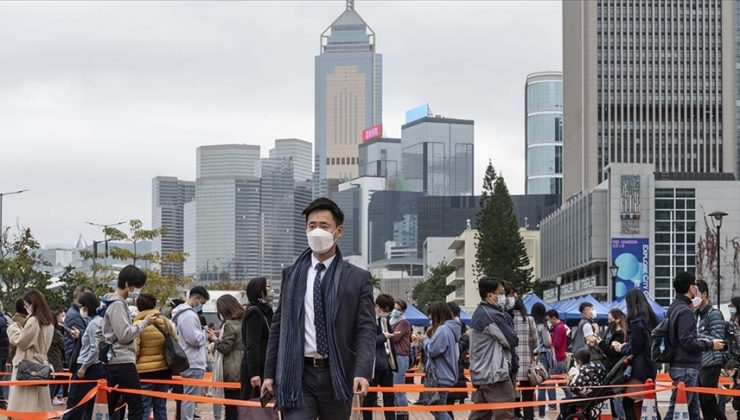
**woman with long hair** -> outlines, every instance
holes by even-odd
[[[36,290],[30,290],[23,297],[23,304],[28,314],[28,318],[23,326],[17,323],[11,324],[7,330],[9,342],[16,346],[16,352],[12,361],[13,369],[11,381],[15,381],[18,370],[18,365],[24,360],[29,360],[39,363],[48,363],[47,355],[52,343],[54,332],[54,317],[49,308],[43,294]],[[13,411],[25,412],[52,411],[49,386],[10,386],[8,410]]]
[[[64,315],[64,311],[53,311],[53,326],[55,327],[51,346],[47,354],[48,361],[52,366],[55,372],[62,372],[67,364],[64,358],[64,340],[63,335]],[[52,405],[64,405],[65,401],[58,397],[65,397],[67,393],[66,385],[58,384],[50,387],[50,391],[52,399]]]
[[[217,354],[217,358],[214,364],[214,382],[222,381],[227,382],[240,382],[241,370],[241,364],[243,356],[244,346],[242,335],[242,323],[245,311],[240,302],[233,295],[225,294],[217,299],[216,304],[217,315],[222,325],[219,333],[209,329],[209,340],[214,343]],[[226,389],[213,387],[214,397],[222,391],[224,398],[240,400],[240,389]],[[238,407],[231,405],[226,405],[225,410],[225,420],[238,420]]]
[[[430,307],[429,312],[432,324],[424,338],[424,350],[427,357],[426,370],[428,375],[433,375],[436,379],[436,387],[445,388],[451,387],[456,383],[458,376],[458,366],[459,350],[458,343],[461,333],[461,324],[455,320],[451,310],[445,302],[433,302]],[[435,420],[452,420],[447,412],[432,412]],[[439,399],[433,403],[437,405],[446,403],[448,392],[438,392]],[[426,380],[425,385],[430,382]]]
[[[621,352],[616,351],[612,345],[613,342],[624,343],[625,339],[626,320],[625,315],[619,308],[613,308],[608,313],[608,328],[604,330],[602,339],[598,344],[605,356],[604,363],[607,372],[611,370],[622,357]],[[614,417],[624,420],[625,416],[622,398],[614,398],[609,400]]]
[[[657,367],[651,357],[651,351],[652,341],[651,332],[657,324],[656,316],[642,291],[638,289],[632,289],[627,293],[625,300],[627,307],[626,329],[627,343],[612,342],[612,347],[623,355],[633,354],[633,359],[631,364],[632,370],[629,383],[634,384],[643,384],[648,379],[656,380]],[[632,398],[624,397],[623,404],[626,419],[635,420],[640,418],[642,405],[642,397]]]
[[[533,351],[538,347],[537,330],[534,319],[527,315],[527,311],[522,299],[518,296],[514,296],[513,311],[514,315],[513,319],[514,327],[518,337],[518,344],[516,350],[519,360],[519,368],[516,378],[522,387],[530,387],[528,373],[533,361]],[[521,391],[521,398],[517,398],[517,401],[533,401],[534,397],[534,390]],[[525,407],[523,410],[525,420],[532,420],[534,417],[534,407]],[[515,416],[519,418],[519,407],[515,411]]]
[[[273,295],[270,283],[265,277],[255,277],[250,280],[246,288],[247,297],[249,302],[242,326],[242,335],[244,351],[241,363],[241,373],[240,378],[241,384],[240,395],[241,399],[246,400],[258,396],[264,373],[265,360],[271,324],[274,313],[272,307]]]
[[[537,358],[538,363],[542,364],[549,373],[554,368],[556,363],[554,350],[552,347],[552,340],[549,329],[546,314],[547,310],[543,303],[536,302],[531,309],[531,315],[535,323],[537,344],[534,350],[534,354]],[[538,401],[545,401],[549,398],[550,401],[556,401],[556,389],[542,384],[537,387],[547,387],[547,390],[543,389],[538,389]],[[542,405],[538,409],[539,418],[545,418],[545,412],[546,406]]]

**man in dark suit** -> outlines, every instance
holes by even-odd
[[[279,306],[274,315],[267,352],[262,394],[274,393],[284,418],[288,420],[340,420],[350,418],[353,395],[365,395],[373,372],[376,332],[373,291],[370,273],[344,261],[336,244],[343,232],[344,214],[334,202],[326,198],[320,198],[313,201],[304,211],[309,248],[301,254],[293,265],[283,271]]]

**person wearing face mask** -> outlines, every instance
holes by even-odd
[[[270,282],[264,277],[255,277],[247,283],[246,292],[249,303],[246,309],[246,313],[242,326],[242,337],[244,341],[244,351],[241,366],[241,399],[246,400],[259,396],[260,387],[264,378],[264,368],[271,323],[274,315],[272,304],[274,297]]]
[[[63,333],[64,349],[64,359],[68,362],[70,371],[73,375],[75,372],[75,367],[77,363],[77,358],[79,354],[80,336],[85,330],[88,322],[81,316],[81,306],[79,300],[84,293],[95,293],[90,285],[78,285],[73,292],[73,301],[66,313],[63,320],[64,329]]]
[[[185,352],[189,363],[189,368],[179,374],[184,378],[191,379],[203,379],[206,369],[206,356],[207,334],[202,327],[198,313],[202,308],[203,304],[210,299],[208,291],[202,286],[195,286],[190,291],[186,302],[176,307],[172,312],[172,319],[176,326],[178,342]],[[181,419],[186,420],[193,420],[195,413],[195,402],[183,401],[181,405]],[[184,385],[183,394],[188,395],[201,396],[201,386]]]
[[[134,265],[128,265],[119,272],[116,291],[105,296],[102,301],[105,306],[101,326],[96,335],[98,342],[103,341],[110,346],[107,356],[108,360],[104,367],[106,380],[111,387],[117,386],[130,389],[142,389],[138,373],[136,369],[136,339],[148,325],[152,324],[160,315],[152,314],[145,317],[140,324],[132,324],[133,318],[126,300],[137,290],[145,285],[147,277],[145,273]],[[130,394],[123,394],[113,391],[108,398],[109,415],[113,418],[119,414],[115,411],[124,403],[128,404],[129,418],[143,418],[142,398],[138,395]]]
[[[370,386],[393,387],[393,375],[397,370],[395,349],[391,341],[394,336],[400,335],[400,332],[393,332],[389,324],[389,316],[394,307],[395,302],[392,296],[385,294],[379,294],[376,299],[376,321],[377,325],[376,329],[375,366],[373,378]],[[378,397],[377,392],[370,392],[365,396],[362,407],[372,407],[377,406],[377,401]],[[391,407],[395,406],[395,395],[391,392],[383,392],[383,407]],[[395,412],[386,411],[384,414],[386,420],[393,420],[397,417]],[[372,420],[374,414],[369,411],[364,411],[363,416],[364,420]]]
[[[404,317],[407,307],[407,303],[403,300],[397,300],[391,313],[389,323],[394,333],[391,339],[395,350],[397,371],[393,373],[393,385],[405,384],[405,376],[409,368],[410,363],[411,345],[411,327],[409,322]],[[408,407],[408,402],[406,393],[400,392],[395,392],[395,407]],[[396,417],[397,420],[407,420],[409,417],[408,413],[397,412]]]
[[[679,272],[674,279],[673,284],[676,296],[666,314],[669,320],[669,341],[675,353],[674,358],[670,365],[669,374],[675,387],[679,382],[684,382],[687,387],[697,387],[703,352],[710,350],[721,350],[724,345],[722,340],[718,339],[703,338],[698,336],[697,325],[694,309],[699,308],[702,302],[702,298],[697,286],[694,274],[689,272]],[[687,392],[690,419],[700,419],[701,412],[698,394]],[[673,418],[676,393],[675,388],[672,393],[668,410],[665,418]]]
[[[511,373],[518,369],[518,359],[516,348],[519,342],[511,316],[505,312],[504,307],[507,301],[505,291],[504,281],[498,278],[482,277],[478,284],[479,294],[482,300],[473,314],[470,326],[470,378],[475,388],[471,400],[476,404],[482,403],[511,402],[515,400],[514,384]],[[471,413],[469,419],[476,420],[494,418],[514,418],[514,408],[503,410],[478,410]]]
[[[708,284],[703,280],[697,280],[696,284],[701,300],[699,306],[695,310],[699,337],[711,340],[716,339],[725,340],[725,322],[724,317],[719,309],[713,307],[709,299],[709,293]],[[717,388],[723,362],[723,353],[714,349],[703,351],[699,376],[699,386]],[[716,395],[710,394],[701,394],[699,398],[704,420],[718,419],[726,420],[726,414],[719,407]]]
[[[571,354],[582,348],[587,348],[591,353],[591,362],[600,362],[604,359],[604,355],[597,345],[598,343],[598,325],[596,322],[596,314],[592,303],[588,302],[582,302],[579,306],[579,311],[582,316],[577,328],[572,332],[573,336],[570,349]]]
[[[261,395],[277,395],[277,402],[285,420],[308,419],[345,419],[350,418],[353,394],[364,397],[372,377],[375,354],[376,328],[373,298],[373,288],[370,273],[345,261],[337,244],[343,233],[344,213],[332,200],[322,197],[312,201],[304,211],[308,248],[298,257],[293,265],[283,270],[279,305],[272,321]]]
[[[245,309],[235,297],[229,294],[225,294],[217,299],[216,304],[217,313],[222,325],[218,333],[214,330],[209,330],[209,340],[215,344],[216,358],[213,377],[213,382],[240,382],[241,370],[241,363],[244,351],[244,343],[241,334]],[[240,391],[236,389],[227,389],[220,387],[215,387],[211,389],[212,396],[235,400],[240,399]],[[226,405],[224,410],[225,414],[225,420],[238,420],[238,407],[231,405]]]
[[[97,342],[95,336],[102,319],[97,313],[100,302],[93,292],[84,292],[77,300],[79,313],[86,325],[75,346],[79,348],[76,365],[70,367],[74,372],[72,379],[96,380],[104,378],[105,374],[99,359]],[[70,387],[67,402],[67,410],[76,407],[79,402],[89,391],[95,387],[96,383],[72,383]],[[94,399],[86,404],[66,413],[62,420],[91,419],[94,405]]]

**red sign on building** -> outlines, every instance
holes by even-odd
[[[366,142],[372,139],[377,138],[382,136],[382,124],[376,124],[371,127],[364,130],[363,129],[362,136],[362,142]]]

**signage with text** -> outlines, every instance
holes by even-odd
[[[372,139],[377,138],[382,136],[382,124],[376,124],[371,127],[364,130],[363,129],[362,136],[362,142],[366,142]]]

